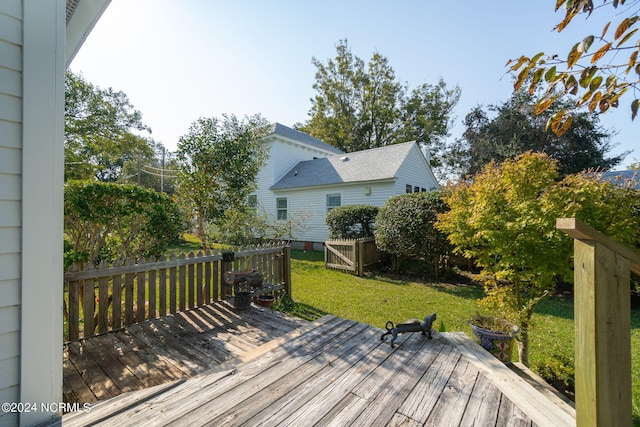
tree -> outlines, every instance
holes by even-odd
[[[616,145],[611,143],[612,132],[600,127],[598,113],[582,113],[575,115],[572,128],[560,136],[546,129],[546,122],[552,114],[567,107],[570,102],[562,98],[557,99],[549,109],[539,114],[534,114],[535,104],[534,97],[522,89],[513,93],[510,99],[499,105],[491,105],[486,109],[477,106],[466,116],[464,122],[466,129],[456,148],[462,152],[457,154],[462,176],[479,172],[485,165],[494,160],[499,163],[528,151],[544,152],[558,161],[559,173],[563,176],[589,170],[607,170],[620,163],[628,152],[612,157],[605,156]]]
[[[417,256],[422,258],[432,269],[436,277],[445,266],[452,247],[448,242],[445,234],[435,228],[435,223],[439,214],[448,208],[442,200],[440,192],[423,192],[399,195],[389,198],[381,208],[376,216],[374,234],[377,248],[394,256],[395,271],[400,271],[403,263],[409,256]]]
[[[485,306],[498,311],[499,315],[520,325],[519,350],[521,362],[528,364],[529,334],[532,316],[538,303],[553,292],[558,279],[572,283],[572,240],[554,228],[557,217],[575,217],[624,244],[634,244],[638,239],[639,218],[635,211],[639,196],[634,190],[617,188],[590,175],[570,175],[560,182],[557,162],[545,154],[528,152],[506,161],[499,165],[495,162],[488,163],[473,179],[455,185],[445,193],[444,199],[450,210],[439,215],[436,227],[446,233],[450,242],[455,246],[455,252],[475,261],[485,274],[486,298],[482,301]]]
[[[556,0],[555,9],[565,8],[565,17],[553,28],[560,33],[579,15],[584,15],[588,18],[596,9],[602,14],[610,12],[615,22],[611,20],[597,33],[590,34],[575,43],[565,59],[555,55],[546,55],[543,51],[531,57],[523,56],[508,62],[509,70],[518,73],[514,85],[516,90],[528,83],[530,93],[534,93],[536,86],[546,86],[546,92],[536,104],[536,112],[545,111],[564,92],[578,97],[572,108],[564,108],[549,116],[548,125],[556,134],[561,135],[571,127],[573,120],[572,109],[583,107],[590,112],[599,111],[603,113],[613,107],[617,109],[621,96],[630,92],[632,100],[630,104],[632,119],[637,115],[640,101],[637,97],[639,87],[640,65],[637,61],[640,50],[640,43],[637,35],[639,18],[637,5],[639,0],[604,0],[597,8],[592,0]],[[626,4],[627,8],[620,12],[616,9]]]
[[[260,139],[268,133],[268,122],[258,114],[241,120],[232,115],[224,115],[222,119],[212,118],[201,118],[192,123],[188,133],[180,137],[176,155],[181,167],[177,176],[177,187],[181,200],[196,222],[197,234],[206,248],[206,222],[214,224],[224,222],[227,210],[244,210],[248,205],[248,196],[256,187],[256,175],[266,159],[266,153]]]
[[[125,162],[138,158],[153,156],[153,147],[146,139],[134,132],[150,131],[142,122],[140,112],[134,109],[124,92],[116,92],[110,88],[105,90],[95,87],[80,76],[67,71],[65,82],[65,179],[84,179],[95,178],[102,181],[116,181]]]
[[[95,181],[68,181],[65,185],[64,212],[65,234],[70,244],[68,254],[74,261],[98,263],[102,261],[112,261],[119,258],[135,258],[162,255],[167,246],[177,240],[184,229],[184,223],[180,212],[175,202],[166,195],[137,186]]]
[[[438,161],[438,152],[451,127],[451,114],[460,97],[460,88],[448,89],[442,78],[436,85],[423,84],[409,92],[408,87],[397,81],[394,70],[388,63],[387,58],[375,51],[366,66],[363,60],[353,55],[346,40],[342,40],[336,45],[337,55],[335,60],[329,59],[326,64],[315,58],[311,59],[317,70],[313,87],[316,91],[309,114],[311,118],[303,125],[302,130],[344,151],[351,152],[414,140],[428,146],[435,166]]]

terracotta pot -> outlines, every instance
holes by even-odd
[[[258,296],[258,304],[265,307],[270,308],[272,307],[275,301],[275,297],[271,295],[260,295],[262,296]]]

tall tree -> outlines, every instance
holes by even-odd
[[[640,63],[637,58],[640,51],[640,42],[637,31],[640,18],[637,0],[605,0],[594,6],[593,0],[555,0],[555,10],[564,9],[566,15],[553,29],[562,32],[578,15],[586,15],[586,19],[595,11],[600,14],[609,14],[612,18],[603,28],[585,36],[582,40],[577,40],[566,56],[550,55],[540,52],[530,57],[524,55],[508,62],[509,70],[518,74],[514,84],[516,89],[528,85],[532,94],[537,86],[546,86],[546,92],[538,101],[536,107],[537,113],[546,110],[558,96],[565,92],[578,97],[571,108],[562,108],[549,117],[548,123],[550,128],[559,135],[567,131],[573,122],[572,109],[586,107],[589,112],[597,111],[604,112],[613,107],[618,107],[620,98],[627,92],[631,97],[631,115],[634,119],[640,106],[640,99],[637,94],[640,87]]]
[[[153,150],[147,139],[141,136],[139,132],[150,131],[142,122],[141,113],[132,106],[126,94],[109,89],[101,89],[88,82],[81,76],[68,71],[65,80],[65,179],[82,179],[95,178],[102,181],[117,181],[125,162],[141,156],[153,156]]]
[[[437,165],[442,141],[448,134],[451,124],[451,114],[460,97],[460,90],[457,86],[449,90],[442,79],[435,85],[424,84],[410,91],[407,86],[399,82],[387,58],[375,51],[367,64],[352,53],[346,40],[342,40],[336,45],[337,56],[324,63],[314,57],[312,61],[317,70],[313,87],[317,93],[311,101],[310,118],[302,127],[304,131],[336,147],[348,152],[361,150],[414,140],[427,146],[432,155],[433,163]]]
[[[558,168],[561,176],[592,169],[607,170],[620,163],[629,152],[610,157],[606,156],[616,145],[610,141],[614,133],[599,126],[599,117],[597,113],[580,113],[575,116],[573,127],[560,136],[546,129],[546,122],[555,112],[567,107],[570,101],[560,98],[546,111],[536,116],[534,96],[522,90],[513,93],[510,99],[499,105],[490,105],[486,110],[481,107],[474,108],[464,119],[466,130],[456,146],[461,175],[475,174],[491,161],[501,162],[528,151],[543,152],[558,161]]]
[[[248,195],[255,189],[257,173],[267,157],[261,139],[269,130],[267,121],[259,114],[239,120],[235,115],[223,115],[223,119],[211,118],[201,118],[192,123],[188,133],[181,137],[178,143],[177,158],[180,164],[180,170],[177,177],[178,195],[196,221],[197,234],[206,248],[205,224],[224,221],[227,210],[242,210],[248,207]]]

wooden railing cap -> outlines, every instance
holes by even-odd
[[[630,270],[637,274],[640,274],[640,255],[634,251],[608,237],[587,225],[583,222],[576,218],[556,218],[556,228],[564,232],[575,239],[583,241],[593,241],[599,243],[629,260],[630,264]]]

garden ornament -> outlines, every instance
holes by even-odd
[[[388,335],[392,335],[392,338],[390,342],[392,348],[394,348],[394,342],[399,334],[407,332],[422,332],[422,335],[427,335],[430,340],[432,337],[432,325],[436,318],[436,313],[426,316],[422,322],[418,319],[412,319],[400,324],[396,325],[391,321],[387,321],[385,325],[386,332],[381,335],[381,340],[384,340],[384,337]]]

